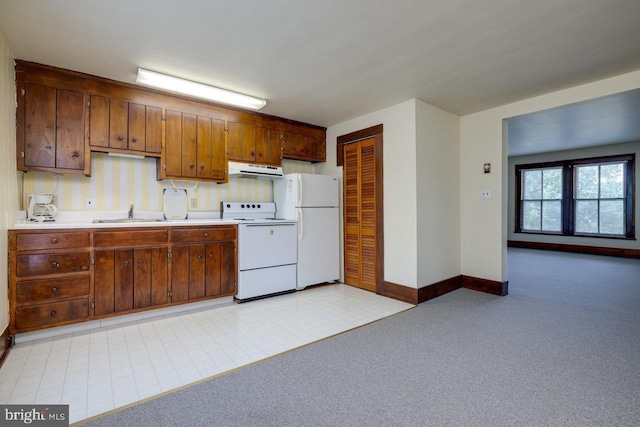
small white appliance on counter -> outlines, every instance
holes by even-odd
[[[297,274],[297,289],[302,289],[310,285],[339,280],[340,261],[339,256],[339,189],[337,176],[295,173],[285,175],[284,179],[274,181],[274,195],[278,216],[286,219],[297,220],[298,224],[298,251]]]
[[[46,222],[51,222],[55,221],[55,216],[57,212],[57,208],[53,202],[53,194],[27,194],[27,221]]]
[[[296,287],[297,235],[297,223],[293,220],[284,220],[275,218],[276,208],[275,203],[269,202],[221,202],[221,219],[233,219],[241,221],[238,226],[238,289],[235,299],[240,302],[268,295],[295,291]]]

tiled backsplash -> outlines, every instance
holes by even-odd
[[[53,193],[56,197],[59,210],[85,210],[85,198],[90,197],[96,198],[96,211],[126,211],[130,204],[134,204],[137,210],[146,211],[161,211],[163,207],[162,189],[172,187],[172,180],[156,181],[156,160],[152,158],[134,159],[111,157],[101,153],[92,153],[91,177],[70,174],[58,175],[51,173],[29,172],[24,175],[23,209],[26,209],[26,195],[33,193]],[[189,198],[197,199],[197,210],[218,210],[221,200],[244,200],[273,201],[272,182],[266,181],[231,177],[227,184],[174,180],[173,184],[178,188],[187,188]],[[315,166],[308,162],[283,160],[284,173],[315,173]]]

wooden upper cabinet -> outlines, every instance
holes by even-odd
[[[260,127],[256,129],[256,135],[255,139],[256,143],[256,163],[275,165],[281,165],[282,161],[282,144],[281,133],[270,129]]]
[[[228,122],[228,156],[229,160],[245,162],[256,162],[256,129],[254,125],[250,124],[231,122]]]
[[[315,162],[322,162],[326,161],[326,149],[324,139],[319,138],[314,136],[298,134],[288,134],[284,133],[285,138],[283,142],[283,157],[285,158]]]
[[[165,146],[164,155],[161,160],[161,166],[158,171],[158,178],[183,178],[221,182],[226,182],[226,166],[227,162],[224,121],[207,117],[167,110],[165,128]]]
[[[162,148],[162,113],[161,108],[93,95],[91,95],[90,104],[89,135],[90,146],[97,151],[128,151],[156,157],[160,155]]]
[[[84,126],[85,122],[84,95],[78,92],[28,83],[18,83],[21,88],[21,94],[18,98],[17,123],[17,164],[18,170],[27,171],[47,171],[63,173],[88,173],[89,166],[85,159],[85,149]]]

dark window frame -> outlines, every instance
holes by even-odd
[[[514,229],[515,233],[588,237],[615,239],[635,239],[635,154],[609,156],[578,159],[515,165],[515,212]],[[575,178],[574,174],[575,166],[594,165],[619,162],[625,162],[624,178],[625,182],[625,209],[624,213],[625,219],[625,235],[575,233]],[[557,168],[562,166],[562,189],[563,193],[562,200],[562,223],[561,232],[537,230],[522,230],[523,211],[522,188],[522,171],[537,169]]]

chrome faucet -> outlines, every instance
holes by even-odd
[[[135,205],[131,204],[128,212],[128,218],[131,219],[133,218],[133,212],[134,206]]]

